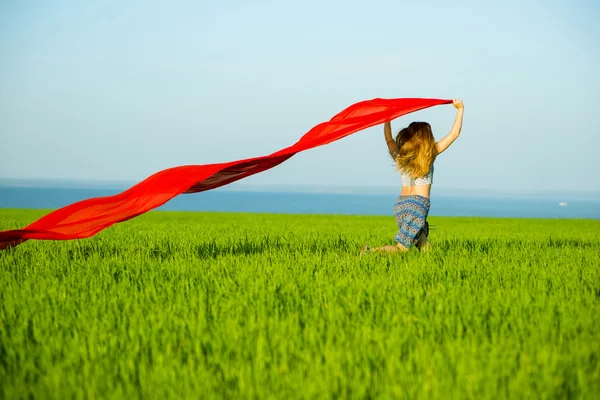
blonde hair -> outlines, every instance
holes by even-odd
[[[398,170],[408,173],[412,178],[419,178],[425,176],[429,171],[433,162],[438,154],[434,137],[432,133],[431,126],[425,122],[412,122],[409,126],[403,129],[397,134],[396,139],[397,152],[394,158]]]

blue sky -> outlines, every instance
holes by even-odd
[[[67,1],[59,0],[50,2],[5,1],[0,4],[0,177],[8,178],[138,181],[161,169],[178,165],[213,163],[268,154],[295,142],[303,133],[354,102],[375,97],[409,97],[462,98],[466,104],[462,137],[436,161],[435,187],[458,189],[600,190],[598,95],[600,91],[599,3],[593,0],[557,1],[352,1],[305,0],[291,1]],[[381,127],[375,127],[324,147],[301,153],[278,167],[245,180],[249,184],[277,184],[375,186],[399,186],[399,179],[387,155]],[[451,106],[442,106],[409,115],[393,122],[394,131],[414,120],[430,121],[437,139],[448,133],[456,113]]]

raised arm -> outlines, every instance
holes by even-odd
[[[385,138],[389,151],[389,152],[392,157],[396,157],[397,153],[397,146],[395,141],[392,136],[391,129],[391,122],[389,121],[384,123],[384,132]]]
[[[459,136],[462,128],[462,122],[464,110],[464,106],[462,100],[458,99],[454,99],[453,104],[457,109],[456,117],[450,133],[436,143],[437,150],[439,154],[446,150]]]

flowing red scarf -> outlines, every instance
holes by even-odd
[[[17,245],[29,239],[48,240],[66,240],[88,238],[116,223],[128,220],[164,204],[171,199],[183,193],[196,193],[216,188],[269,169],[285,161],[300,152],[330,143],[372,126],[377,125],[415,111],[438,105],[451,103],[451,100],[412,98],[384,99],[377,98],[354,104],[337,114],[329,121],[318,124],[293,145],[266,156],[216,164],[179,166],[157,172],[124,192],[111,196],[88,199],[57,209],[22,229],[4,231],[0,232],[0,250]]]

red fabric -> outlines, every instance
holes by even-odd
[[[385,99],[376,99],[363,101],[350,106],[336,115],[329,121],[318,124],[293,145],[270,155],[218,164],[180,166],[160,171],[125,191],[112,196],[87,199],[56,210],[50,213],[22,229],[4,231],[0,232],[0,250],[11,247],[30,239],[51,240],[63,240],[78,239],[90,237],[116,223],[130,219],[162,205],[174,197],[183,193],[194,193],[213,189],[271,168],[285,161],[299,152],[327,144],[364,129],[421,109],[453,102],[449,100],[410,98]]]

